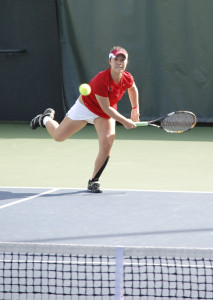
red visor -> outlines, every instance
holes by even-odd
[[[122,49],[117,49],[113,50],[112,52],[110,52],[109,56],[109,60],[112,56],[114,58],[120,54],[123,54],[127,59],[128,55],[129,54],[125,51],[127,50]]]

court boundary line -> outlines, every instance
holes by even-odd
[[[107,191],[125,191],[144,192],[163,193],[183,193],[200,194],[213,194],[213,191],[187,191],[169,190],[151,190],[133,189],[121,189],[105,188],[102,190]],[[1,188],[4,189],[44,189],[67,190],[82,190],[82,192],[87,191],[87,188],[76,187],[76,188],[58,187],[52,188],[54,187],[28,187],[20,186],[22,187],[10,186],[0,186],[0,190]]]
[[[8,207],[11,206],[24,202],[28,201],[32,199],[37,198],[46,194],[50,194],[60,189],[58,188],[53,188],[50,190],[48,190],[44,192],[28,197],[20,199],[16,201],[14,201],[10,203],[5,204],[0,206],[0,209],[3,209]],[[0,188],[2,188],[1,186]]]

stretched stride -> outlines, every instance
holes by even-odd
[[[102,192],[102,188],[100,186],[99,179],[109,160],[111,150],[115,136],[115,122],[118,121],[127,129],[131,129],[136,127],[135,122],[139,122],[139,100],[138,91],[133,76],[129,73],[125,71],[128,63],[128,53],[124,48],[116,46],[109,52],[109,68],[99,73],[90,81],[91,93],[87,96],[80,95],[76,102],[70,109],[63,120],[60,124],[54,120],[55,113],[53,109],[49,108],[42,113],[33,118],[30,124],[31,128],[35,129],[40,126],[45,128],[55,141],[63,141],[67,139],[84,127],[87,123],[94,124],[96,129],[99,141],[99,151],[94,166],[93,172],[88,182],[88,190],[94,193],[98,193]],[[128,119],[117,111],[117,102],[120,100],[127,89],[132,108],[131,113],[131,119]]]

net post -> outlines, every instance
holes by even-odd
[[[115,268],[116,268],[115,273],[115,300],[120,300],[124,299],[123,296],[123,291],[124,273],[124,267],[123,263],[124,253],[124,248],[122,247],[116,247],[116,258],[115,256],[116,261]]]

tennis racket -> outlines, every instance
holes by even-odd
[[[187,111],[177,111],[168,114],[165,116],[151,121],[141,122],[135,122],[136,126],[152,126],[163,129],[167,132],[172,133],[182,133],[187,131],[195,127],[197,120],[195,114],[191,112]]]

